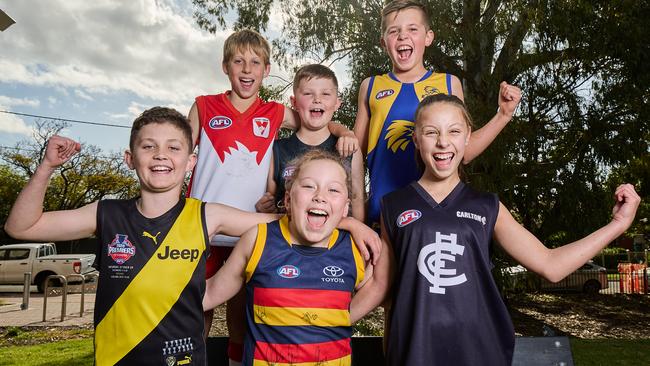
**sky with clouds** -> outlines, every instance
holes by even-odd
[[[129,1],[99,0],[52,0],[46,1],[23,0],[0,3],[0,8],[17,22],[0,34],[0,110],[86,121],[130,126],[133,119],[146,108],[156,105],[163,105],[173,107],[186,114],[196,95],[218,93],[228,89],[228,81],[220,67],[223,42],[232,31],[227,29],[213,34],[200,30],[192,18],[192,8],[189,1],[175,0],[133,0]],[[83,142],[97,145],[105,151],[121,151],[127,146],[129,129],[125,128],[105,127],[70,123],[64,134]],[[29,137],[36,118],[0,113],[0,146],[14,146]],[[268,31],[272,34],[279,34],[280,25],[272,22]],[[286,78],[286,72],[273,67],[272,73]],[[337,65],[337,75],[344,68]]]

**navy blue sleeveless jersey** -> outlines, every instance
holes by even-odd
[[[510,317],[491,274],[490,247],[499,207],[498,197],[494,194],[478,192],[460,182],[442,202],[437,203],[416,181],[409,185],[382,198],[382,218],[393,249],[396,263],[394,288],[388,337],[387,358],[389,365],[511,365],[514,345],[514,330]]]
[[[292,160],[298,157],[313,149],[317,149],[334,153],[337,153],[336,146],[338,139],[335,135],[331,135],[319,145],[309,145],[302,142],[295,133],[290,136],[276,141],[273,146],[273,163],[274,173],[273,178],[276,184],[276,190],[275,197],[276,207],[280,208],[283,207],[285,192],[285,186],[286,178],[293,174],[294,167],[289,164]],[[280,212],[286,212],[283,208]]]
[[[207,231],[204,221],[204,204],[196,199],[187,198],[182,200],[167,212],[157,218],[146,218],[136,208],[136,199],[124,200],[101,200],[97,209],[97,230],[98,244],[94,266],[100,273],[94,310],[95,340],[95,362],[96,366],[109,365],[206,365],[205,342],[203,336],[203,321],[202,300],[205,290],[205,250],[208,242]]]
[[[291,245],[287,216],[281,220],[259,225],[257,239],[246,270],[246,314],[248,331],[245,338],[243,365],[291,364],[310,365],[351,365],[350,338],[352,334],[349,311],[352,293],[364,276],[364,263],[348,232],[336,230],[331,234],[327,249]]]

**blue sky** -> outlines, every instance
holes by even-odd
[[[163,105],[173,107],[186,114],[196,95],[217,93],[228,89],[228,82],[220,67],[223,42],[231,31],[225,30],[212,34],[200,30],[191,17],[193,10],[189,1],[157,0],[110,1],[106,0],[54,0],[46,1],[23,0],[0,3],[0,8],[17,22],[0,35],[0,109],[22,113],[129,126],[134,118],[146,108],[156,105]],[[128,129],[94,126],[72,123],[63,133],[84,143],[97,145],[105,151],[122,151],[128,144]],[[13,146],[21,140],[29,139],[36,119],[0,113],[0,146]],[[279,35],[281,25],[272,21],[269,27],[270,37]],[[337,65],[336,71],[344,86],[347,78],[341,73],[345,65]],[[287,73],[274,67],[271,73],[287,78]],[[270,19],[280,19],[279,15]]]

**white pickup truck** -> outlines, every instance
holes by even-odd
[[[23,284],[24,280],[24,272],[32,272],[32,284],[36,285],[39,292],[43,292],[46,278],[50,275],[61,275],[65,276],[73,274],[87,274],[96,270],[91,266],[95,258],[95,254],[56,254],[56,246],[52,243],[27,243],[23,244],[13,244],[0,246],[0,284]],[[73,277],[71,282],[75,282]]]

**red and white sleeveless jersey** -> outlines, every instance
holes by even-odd
[[[272,153],[272,145],[284,117],[284,106],[275,102],[265,102],[258,98],[245,112],[241,113],[229,102],[228,92],[216,95],[200,96],[196,98],[200,124],[198,160],[193,172],[187,196],[207,202],[217,202],[251,212],[255,211],[255,204],[265,191]],[[233,246],[238,238],[219,235],[212,239],[211,245]]]

